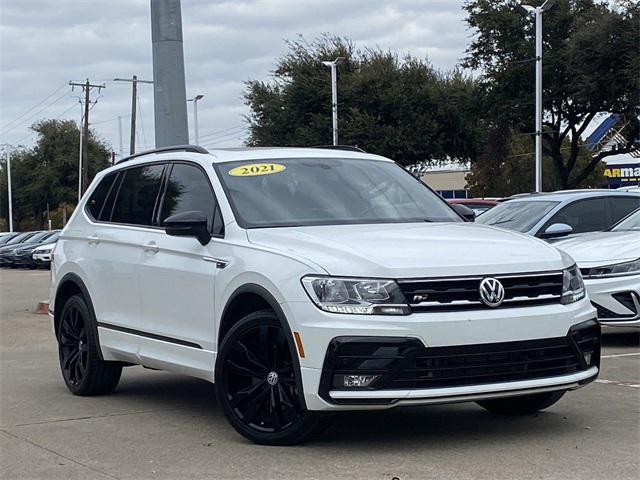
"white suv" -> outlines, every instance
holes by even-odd
[[[74,395],[104,394],[116,389],[123,366],[136,365],[178,372],[215,382],[219,405],[237,432],[260,444],[289,444],[302,441],[325,424],[330,412],[469,401],[497,413],[528,413],[551,406],[565,393],[596,379],[599,371],[600,329],[574,260],[544,242],[521,234],[465,222],[444,200],[394,162],[383,157],[342,149],[247,149],[207,151],[199,147],[183,146],[155,150],[126,159],[98,174],[61,235],[54,252],[50,303],[63,377]]]

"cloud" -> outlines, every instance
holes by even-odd
[[[378,47],[429,59],[438,68],[452,68],[463,55],[468,39],[461,2],[449,0],[412,1],[336,1],[318,0],[222,1],[182,0],[182,9],[187,95],[205,94],[199,105],[200,134],[204,145],[224,146],[240,144],[243,137],[243,118],[248,112],[242,101],[244,82],[250,79],[267,80],[278,58],[288,50],[284,41],[302,35],[309,41],[324,33],[349,37],[360,47]],[[23,0],[2,2],[0,14],[0,142],[31,144],[28,124],[38,119],[56,117],[78,119],[80,110],[77,95],[64,83],[88,78],[93,82],[107,84],[89,117],[95,130],[119,152],[118,116],[122,116],[124,150],[127,154],[130,101],[130,84],[109,82],[116,77],[152,78],[151,39],[148,0],[93,0]],[[151,85],[140,85],[139,148],[151,148],[153,144],[153,94]],[[58,93],[17,121],[10,123],[59,87],[63,87]]]

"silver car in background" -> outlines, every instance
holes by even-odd
[[[607,230],[623,218],[640,207],[640,193],[614,190],[574,190],[558,192],[523,195],[508,200],[493,208],[477,218],[476,222],[517,231],[552,241],[569,235]]]

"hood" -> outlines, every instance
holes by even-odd
[[[588,267],[618,263],[639,258],[640,256],[640,232],[620,231],[622,232],[597,232],[584,234],[554,243],[554,246],[564,251],[574,258],[579,266],[584,267]]]
[[[560,252],[544,242],[520,233],[469,223],[443,223],[342,225],[333,226],[290,227],[247,230],[248,239],[252,243],[303,257],[319,265],[329,274],[348,276],[367,276],[397,278],[511,273],[556,270],[564,266]]]
[[[48,243],[37,246],[34,250],[35,251],[40,251],[45,250],[52,249],[55,247],[56,243],[55,242],[53,243]]]

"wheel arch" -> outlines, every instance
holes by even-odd
[[[89,291],[83,281],[76,273],[67,273],[62,278],[58,284],[55,295],[53,316],[54,318],[54,330],[57,340],[59,333],[59,329],[61,318],[62,310],[66,301],[74,295],[79,294],[83,296],[94,320],[97,319]],[[103,360],[102,353],[99,342],[99,338],[96,321],[92,321],[91,326],[94,330],[96,340],[98,344],[97,349],[101,360]]]
[[[237,288],[230,296],[222,312],[219,325],[217,339],[217,348],[218,352],[226,334],[233,326],[238,321],[245,316],[256,311],[267,308],[273,311],[280,322],[284,330],[291,351],[295,369],[296,380],[302,387],[298,393],[302,405],[306,408],[306,403],[304,397],[304,388],[301,374],[298,350],[295,343],[292,330],[284,312],[275,297],[265,288],[257,284],[247,283]],[[216,368],[219,367],[216,360]]]

